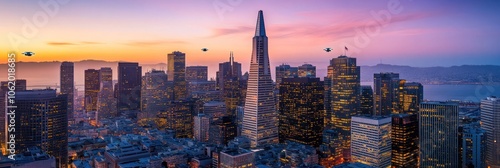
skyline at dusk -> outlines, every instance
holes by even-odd
[[[313,3],[295,1],[279,2],[249,1],[200,1],[196,3],[155,1],[145,4],[133,1],[124,1],[120,3],[93,1],[61,1],[55,9],[53,5],[47,8],[53,15],[44,11],[44,5],[22,1],[7,1],[0,8],[1,16],[10,16],[4,19],[4,27],[0,32],[4,37],[0,43],[9,52],[16,46],[11,40],[19,40],[17,53],[32,51],[37,54],[33,57],[19,57],[17,61],[76,61],[92,59],[97,60],[138,62],[142,64],[165,63],[167,53],[174,51],[185,52],[187,65],[208,65],[212,77],[219,62],[228,60],[230,50],[234,52],[235,60],[243,63],[243,70],[247,72],[251,53],[251,44],[247,39],[251,38],[254,30],[254,23],[247,20],[255,20],[255,12],[262,9],[266,14],[267,29],[269,36],[269,50],[271,67],[281,64],[299,65],[306,62],[321,68],[326,67],[330,59],[344,53],[344,45],[349,48],[347,55],[358,58],[359,65],[374,65],[380,63],[425,67],[434,66],[448,66],[468,64],[479,65],[500,65],[500,49],[496,45],[500,43],[500,16],[494,12],[500,8],[500,3],[493,1],[484,1],[480,3],[447,1],[432,2],[426,1],[390,1],[383,3],[356,1],[320,1]],[[26,25],[23,18],[35,27],[34,35],[31,39],[23,35]],[[41,16],[41,12],[48,17],[45,24],[34,25],[33,16]],[[377,22],[380,18],[384,21],[384,12],[390,16],[390,20],[381,26]],[[334,50],[328,53],[323,51],[324,47],[330,47]],[[208,48],[209,52],[202,52],[200,48]],[[43,23],[43,17],[37,17]]]

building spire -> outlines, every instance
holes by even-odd
[[[257,20],[255,36],[266,36],[264,21],[263,12],[261,9],[258,14],[258,18]]]

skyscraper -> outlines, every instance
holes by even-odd
[[[6,109],[7,101],[7,94],[15,94],[16,91],[22,91],[26,90],[27,85],[27,81],[23,79],[16,79],[14,82],[14,87],[15,87],[13,91],[9,89],[9,81],[2,81],[0,84],[0,143],[2,150],[1,152],[6,153],[6,149],[7,149],[6,143],[7,137],[6,138],[7,133],[6,126],[9,124],[6,124],[7,120],[6,119],[6,113],[8,109],[7,107]]]
[[[217,87],[222,93],[224,101],[226,104],[227,114],[236,117],[236,107],[243,104],[244,98],[241,90],[245,89],[242,83],[241,64],[234,61],[234,57],[232,52],[230,53],[229,62],[219,63],[219,70],[217,73]]]
[[[253,47],[248,84],[246,95],[245,108],[243,124],[242,135],[250,139],[251,145],[253,147],[261,146],[261,145],[273,143],[278,143],[277,113],[275,108],[276,106],[273,94],[273,82],[271,78],[270,66],[268,52],[268,40],[265,29],[263,12],[259,10],[255,34],[253,38]]]
[[[459,167],[458,144],[458,122],[459,104],[456,102],[425,102],[420,104],[419,117],[419,123],[420,167],[451,167],[449,168]]]
[[[325,79],[325,83],[328,83],[325,99],[329,100],[324,107],[328,107],[326,115],[327,115],[327,121],[326,125],[337,132],[344,148],[343,153],[345,161],[349,161],[350,156],[351,122],[351,117],[359,114],[360,108],[360,67],[356,65],[356,58],[352,58],[345,56],[340,56],[337,58],[333,58],[330,62],[330,66],[328,66],[328,75]]]
[[[281,144],[287,141],[291,141],[313,146],[317,147],[321,144],[322,138],[322,132],[324,125],[324,117],[325,119],[323,100],[323,82],[321,82],[319,78],[284,78],[280,86],[279,111],[279,139]]]
[[[175,138],[193,138],[193,114],[198,114],[194,112],[193,102],[189,101],[172,101],[165,111],[161,111],[157,116],[166,120],[166,129],[171,131],[175,131]]]
[[[291,78],[298,77],[298,67],[290,67],[292,66],[285,64],[281,64],[283,65],[276,66],[275,70],[276,78],[276,88],[280,89],[279,88],[279,85],[282,81],[283,78]]]
[[[125,111],[136,110],[140,110],[141,90],[142,80],[141,81],[142,71],[142,67],[137,64],[139,63],[122,62],[118,62],[118,81],[116,89],[118,115]]]
[[[189,66],[187,67],[186,68],[186,75],[185,77],[186,81],[190,82],[195,81],[207,81],[208,79],[208,67],[206,66]]]
[[[372,166],[376,168],[389,168],[391,165],[391,117],[377,116],[353,116],[351,124],[352,124],[351,131],[352,142],[351,151],[352,152],[351,156],[353,162],[358,162]]]
[[[396,114],[392,116],[392,131],[391,135],[392,141],[392,167],[418,168],[418,114]]]
[[[100,87],[99,74],[99,70],[93,69],[89,69],[85,70],[85,108],[86,112],[95,111],[97,110],[97,100],[98,94]]]
[[[365,86],[361,86],[360,106],[360,110],[361,114],[365,114],[369,115],[373,114],[373,109],[374,111],[373,104],[374,106],[373,99],[373,92],[372,87],[368,85],[369,86],[363,85]]]
[[[15,124],[15,130],[16,152],[21,153],[29,147],[37,146],[50,155],[53,155],[56,159],[57,167],[67,167],[68,157],[68,129],[67,106],[67,94],[57,95],[55,89],[46,89],[44,90],[35,90],[17,91],[16,93],[15,104],[17,105],[15,121],[20,124]]]
[[[154,70],[148,72],[144,75],[142,80],[141,99],[141,111],[143,118],[156,118],[157,114],[162,111],[166,110],[169,102],[167,90],[167,76],[165,72],[160,70]]]
[[[74,89],[75,91],[74,84],[74,63],[72,62],[62,62],[60,66],[60,94],[67,94],[68,96],[68,111],[67,109],[68,114],[68,118],[71,120],[73,119],[74,107]]]
[[[374,104],[375,110],[374,109],[375,115],[389,115],[393,113],[399,113],[398,109],[399,101],[398,99],[399,95],[399,73],[380,73],[374,74],[374,98],[375,106]]]
[[[493,168],[500,168],[500,132],[497,130],[500,130],[500,98],[494,97],[496,96],[491,96],[481,101],[481,117],[482,127],[486,132],[486,166]]]
[[[210,117],[204,114],[199,114],[196,116],[194,116],[194,127],[193,129],[194,139],[203,142],[207,142],[209,138],[209,137]]]
[[[97,121],[98,121],[103,118],[107,118],[109,117],[116,116],[117,111],[116,110],[116,98],[114,98],[113,89],[112,73],[112,69],[108,67],[104,67],[99,70],[99,74],[100,88],[98,93],[97,106],[97,118],[96,116]]]
[[[485,166],[486,134],[485,130],[479,127],[479,124],[473,123],[471,124],[464,125],[463,132],[463,138],[460,142],[463,149],[461,154],[460,152],[462,162],[460,167],[472,167],[470,166],[481,168],[487,167]]]
[[[316,67],[310,64],[304,64],[298,67],[298,76],[301,77],[309,77],[316,78]]]
[[[167,60],[167,71],[168,81],[172,81],[174,87],[173,91],[172,96],[171,96],[173,100],[182,100],[186,98],[187,96],[187,89],[186,74],[185,57],[185,53],[179,52],[180,51],[175,51],[167,55],[168,62]]]
[[[404,113],[415,114],[417,113],[419,109],[419,105],[423,100],[423,85],[419,83],[415,82],[406,82],[406,80],[402,79],[400,81],[399,91],[399,95],[398,99],[399,101],[399,105],[398,109],[399,113]]]

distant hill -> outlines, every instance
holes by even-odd
[[[361,66],[361,78],[362,82],[371,82],[373,79],[373,74],[381,72],[395,72],[400,74],[400,78],[425,84],[500,84],[500,66],[490,65],[467,65],[447,67],[415,67],[383,64],[379,64],[374,66]],[[59,69],[61,62],[18,62],[16,65],[16,78],[21,79],[28,79],[28,86],[56,86],[59,82]],[[117,68],[118,62],[111,62],[96,60],[75,61],[75,82],[78,86],[82,86],[84,82],[84,70],[93,68],[98,69],[102,67],[111,67],[113,71],[113,78],[117,80]],[[155,69],[166,70],[166,63],[159,63],[157,64],[140,64],[143,68],[143,73],[154,68]],[[7,64],[0,64],[0,72],[5,72],[0,74],[0,80],[4,82],[7,78]],[[326,73],[326,69],[317,68],[317,75],[322,77]],[[271,68],[273,73],[275,68]],[[210,77],[215,74],[209,74]]]
[[[374,66],[361,66],[361,77],[362,81],[367,82],[371,82],[373,79],[373,74],[383,72],[392,72],[399,73],[401,79],[405,79],[411,81],[420,82],[424,84],[500,84],[500,66],[492,65],[467,65],[447,67],[416,67],[393,65],[383,64],[379,64]]]

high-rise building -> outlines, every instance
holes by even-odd
[[[14,125],[15,131],[14,133],[15,137],[16,152],[19,153],[25,152],[22,150],[37,146],[56,158],[57,167],[67,167],[68,159],[68,129],[67,106],[67,94],[57,95],[55,89],[46,89],[42,90],[36,90],[16,91],[15,105],[17,106],[16,111],[15,123],[19,123]]]
[[[419,140],[420,150],[419,154],[420,162],[420,167],[459,167],[458,144],[458,124],[459,120],[458,116],[459,110],[459,104],[456,102],[425,102],[420,104],[419,113]]]
[[[338,58],[334,58],[330,61],[330,65],[328,67],[328,75],[324,82],[330,84],[326,86],[325,99],[329,102],[325,102],[327,109],[326,115],[327,115],[326,121],[327,121],[326,125],[337,132],[344,148],[343,153],[344,161],[349,161],[350,157],[351,121],[351,117],[359,114],[360,108],[360,67],[356,65],[356,58],[352,58],[345,56],[339,56]]]
[[[486,132],[486,167],[496,168],[500,168],[500,132],[497,130],[500,130],[500,98],[494,97],[496,96],[491,96],[481,101],[481,117],[482,127]]]
[[[117,111],[116,110],[116,99],[114,96],[113,91],[112,70],[111,68],[107,67],[103,67],[99,70],[99,74],[100,88],[98,93],[97,106],[97,116],[96,118],[98,122],[100,119],[112,117],[116,116]]]
[[[284,143],[287,141],[291,141],[313,146],[318,147],[322,141],[322,132],[324,125],[324,120],[325,116],[324,112],[323,95],[324,90],[323,85],[319,78],[284,78],[280,86],[279,109],[279,139],[280,143]]]
[[[363,114],[369,115],[373,114],[374,107],[372,106],[374,105],[373,100],[373,90],[371,86],[369,85],[365,85],[361,86],[360,107],[360,113]]]
[[[483,128],[478,127],[481,125],[474,123],[464,125],[463,130],[463,134],[462,141],[458,142],[462,144],[462,153],[460,153],[462,162],[460,167],[475,167],[482,168],[486,167],[485,165],[486,151],[485,153],[486,147],[486,133]]]
[[[396,114],[392,116],[392,131],[391,135],[392,141],[392,167],[418,168],[418,114]]]
[[[279,85],[282,81],[283,78],[290,78],[299,77],[298,72],[298,67],[290,67],[292,66],[285,64],[281,64],[283,65],[276,66],[275,72],[276,76],[276,88],[280,89],[279,88]]]
[[[8,109],[6,108],[7,102],[7,97],[10,91],[10,95],[15,95],[16,90],[17,91],[22,91],[26,90],[27,85],[27,81],[23,79],[16,79],[13,84],[12,86],[12,82],[9,86],[9,81],[2,81],[0,85],[0,147],[3,148],[1,152],[5,154],[7,148],[6,143],[5,143],[7,139],[6,135],[7,135],[6,125],[8,125],[6,122],[6,113]],[[14,86],[14,90],[10,90],[9,87],[11,87]]]
[[[234,61],[234,57],[232,51],[230,54],[229,62],[219,63],[219,70],[217,73],[217,88],[222,92],[222,96],[226,104],[227,110],[228,115],[235,116],[236,114],[236,107],[242,105],[243,105],[244,98],[242,92],[244,88],[242,84],[242,80],[241,65],[240,63]]]
[[[140,110],[141,90],[141,86],[142,82],[141,78],[142,74],[142,67],[137,64],[139,63],[122,62],[118,62],[118,81],[116,89],[117,105],[118,115],[122,115],[122,112],[127,111]]]
[[[187,82],[198,81],[207,81],[208,79],[208,67],[206,66],[187,66],[186,69],[186,74],[185,78]]]
[[[95,111],[97,110],[97,99],[100,87],[99,74],[99,70],[93,69],[89,69],[85,70],[85,102],[84,104],[86,112]]]
[[[237,133],[236,132],[237,130],[235,122],[232,117],[228,116],[224,116],[214,120],[210,123],[209,134],[209,142],[213,144],[223,144],[221,145],[227,144],[227,143],[235,138]]]
[[[169,102],[167,88],[167,76],[165,72],[160,70],[154,70],[154,68],[151,72],[146,72],[142,79],[141,100],[141,111],[143,118],[156,118],[157,114],[162,111],[166,110]]]
[[[207,142],[209,139],[209,133],[210,121],[210,117],[204,114],[199,114],[196,116],[194,116],[194,127],[193,129],[194,139],[203,142]]]
[[[419,105],[423,100],[423,85],[419,83],[415,82],[406,82],[406,80],[402,79],[401,81],[400,79],[399,90],[399,98],[398,96],[399,103],[398,112],[401,113],[417,114],[417,113],[419,109]]]
[[[171,96],[173,100],[182,100],[186,98],[187,98],[187,89],[186,74],[185,57],[185,53],[179,52],[180,51],[175,51],[167,55],[168,62],[167,60],[167,71],[168,81],[172,81],[174,89],[173,90],[172,96]]]
[[[352,124],[351,131],[352,142],[351,147],[351,156],[353,162],[359,162],[377,168],[390,168],[391,166],[391,117],[379,116],[353,116],[351,123]]]
[[[222,117],[227,115],[226,110],[227,112],[226,107],[224,102],[211,101],[213,102],[210,102],[204,103],[203,108],[203,113],[210,117],[214,120],[217,120]]]
[[[310,64],[304,64],[298,67],[298,77],[309,77],[316,78],[316,67]]]
[[[253,147],[261,146],[261,145],[273,143],[278,143],[278,136],[276,104],[275,105],[273,82],[271,78],[271,74],[268,51],[268,40],[265,29],[263,12],[259,10],[255,34],[253,38],[253,47],[248,84],[246,95],[244,119],[242,133],[242,135],[250,139],[251,145]]]
[[[399,113],[398,109],[399,105],[399,99],[398,101],[399,93],[399,73],[378,73],[374,74],[374,109],[375,115],[389,115],[393,113]]]
[[[73,119],[74,107],[74,89],[75,91],[74,82],[74,63],[72,62],[62,62],[60,66],[60,94],[67,94],[68,96],[68,117],[71,121]]]
[[[166,110],[159,113],[158,117],[166,120],[166,129],[175,132],[175,138],[193,138],[193,116],[195,110],[194,107],[193,102],[189,101],[175,101],[170,103]]]

